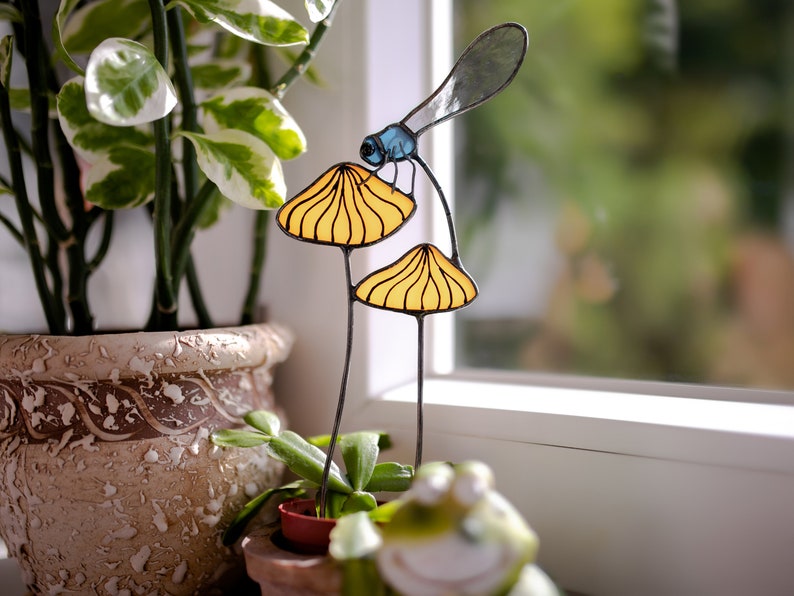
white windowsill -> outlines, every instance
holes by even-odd
[[[790,406],[586,389],[526,385],[440,378],[425,380],[425,432],[483,436],[500,441],[527,443],[624,455],[790,474],[794,474],[794,407]],[[369,421],[382,421],[408,429],[415,428],[416,384],[410,383],[386,392],[362,405],[359,413]]]

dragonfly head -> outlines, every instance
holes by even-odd
[[[385,153],[382,146],[378,141],[375,136],[368,136],[363,140],[360,150],[360,155],[364,161],[373,166],[379,166],[383,164],[385,160]]]

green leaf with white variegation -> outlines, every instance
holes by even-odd
[[[256,43],[278,46],[308,43],[309,39],[308,31],[288,12],[269,0],[175,0],[184,7],[201,23],[214,22],[235,35]]]
[[[12,109],[21,112],[30,113],[31,109],[31,104],[30,89],[26,88],[10,88],[9,95],[10,105]],[[56,97],[48,93],[48,117],[54,120],[57,119]]]
[[[76,9],[79,0],[62,0],[53,22],[52,34],[56,50],[68,66],[77,73],[84,74],[83,70],[76,62],[72,55],[77,54],[87,55],[103,41],[109,37],[137,38],[151,26],[151,13],[146,0],[100,0],[88,3]]]
[[[165,116],[176,106],[177,100],[174,88],[166,72],[152,53],[142,44],[122,38],[110,38],[101,43],[91,54],[86,70],[85,83],[85,93],[88,110],[97,120],[113,126],[131,126],[155,121]]]
[[[280,159],[287,160],[298,156],[306,150],[306,138],[298,125],[278,100],[265,90],[253,87],[239,87],[217,95],[201,103],[205,116],[204,125],[208,133],[224,129],[236,129],[245,131],[266,142]]]
[[[313,22],[319,22],[326,18],[330,13],[335,3],[335,0],[305,0],[305,6],[310,19]]]
[[[13,48],[13,37],[9,35],[0,39],[0,85],[8,91],[10,83],[10,77],[12,64]]]
[[[234,202],[251,209],[273,209],[279,207],[285,201],[286,189],[281,164],[267,144],[250,134],[243,131],[228,129],[209,134],[182,132],[176,134],[188,138],[195,147],[199,167],[208,178],[217,185],[222,194]]]
[[[64,44],[63,38],[67,20],[78,4],[80,0],[61,0],[57,11],[53,19],[51,32],[55,49],[57,53],[68,67],[82,76],[85,70],[74,60]]]
[[[191,65],[191,71],[194,88],[209,91],[216,91],[238,85],[249,80],[251,76],[251,66],[247,63],[238,61],[226,60],[215,60],[215,61],[193,65]]]
[[[106,156],[110,148],[123,144],[150,147],[154,144],[150,133],[133,127],[123,127],[111,126],[95,119],[88,111],[86,104],[82,77],[76,77],[64,83],[57,97],[57,109],[59,122],[67,140],[80,157],[89,163],[93,163]]]
[[[207,229],[213,227],[221,218],[224,213],[232,207],[233,203],[223,196],[216,187],[213,187],[213,191],[197,222],[198,229]]]
[[[21,23],[23,19],[22,15],[16,8],[9,4],[0,4],[0,20],[5,21]]]
[[[110,149],[106,155],[93,164],[88,170],[85,178],[86,200],[105,209],[123,209],[136,207],[149,201],[154,197],[155,181],[155,153],[143,148],[126,145],[118,145]]]

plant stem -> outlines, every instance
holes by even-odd
[[[253,250],[248,285],[241,313],[241,324],[249,324],[256,321],[256,310],[258,305],[264,266],[266,262],[268,229],[270,217],[268,211],[257,211],[255,218],[254,227]],[[270,91],[277,99],[282,99],[291,86],[307,69],[316,56],[320,44],[325,35],[332,25],[333,17],[341,0],[337,0],[328,16],[316,26],[306,47],[276,84],[270,87]],[[254,49],[253,59],[254,63],[254,73],[258,86],[265,87],[269,85],[269,75],[263,49],[257,45]]]
[[[104,222],[100,244],[94,256],[88,264],[89,273],[91,273],[97,269],[106,255],[109,248],[112,236],[114,217],[114,211],[108,210],[103,212],[104,218]]]
[[[155,326],[161,330],[177,329],[177,294],[172,270],[171,253],[171,232],[172,228],[171,209],[171,167],[168,116],[153,122],[156,161],[155,170],[155,192],[153,218],[156,271],[156,303]],[[162,0],[149,0],[153,28],[155,55],[162,66],[167,70],[168,46],[168,36],[165,13]]]
[[[192,304],[198,320],[198,324],[201,329],[209,329],[214,327],[214,323],[210,315],[202,294],[200,290],[200,285],[194,261],[191,256],[187,263],[185,274],[186,279],[190,293]]]
[[[197,107],[195,100],[192,76],[188,63],[187,49],[181,11],[181,7],[176,6],[167,12],[167,20],[170,36],[176,84],[179,90],[181,110],[181,129],[190,132],[198,132]],[[186,138],[182,138],[182,166],[185,189],[184,196],[186,202],[190,202],[195,196],[198,186],[198,169],[194,145]]]
[[[270,212],[265,210],[258,210],[255,215],[253,245],[253,250],[248,288],[243,306],[240,324],[244,325],[256,322],[256,310],[258,302],[262,276],[267,253],[267,241],[270,217]]]
[[[336,0],[332,8],[327,17],[316,25],[314,30],[307,45],[290,67],[271,89],[271,93],[278,99],[282,99],[288,90],[305,72],[316,56],[320,43],[332,25],[333,19],[341,0]]]
[[[207,180],[193,199],[188,204],[181,216],[173,234],[173,273],[175,278],[179,279],[183,276],[190,257],[190,247],[195,236],[197,224],[206,210],[211,204],[211,198],[218,188],[211,181]]]
[[[24,248],[25,246],[25,242],[24,237],[21,231],[17,229],[13,222],[0,212],[0,224],[7,228],[12,237]]]
[[[64,321],[58,317],[54,298],[47,283],[44,260],[34,223],[33,210],[29,202],[24,175],[21,153],[18,138],[13,126],[8,91],[4,85],[0,85],[0,120],[11,173],[12,186],[23,235],[24,243],[31,265],[34,280],[50,333],[55,334],[62,334],[64,330]]]

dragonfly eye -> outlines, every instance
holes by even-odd
[[[361,145],[360,152],[361,157],[367,162],[372,165],[378,165],[382,164],[384,160],[384,156],[375,139],[370,136],[365,139]]]

